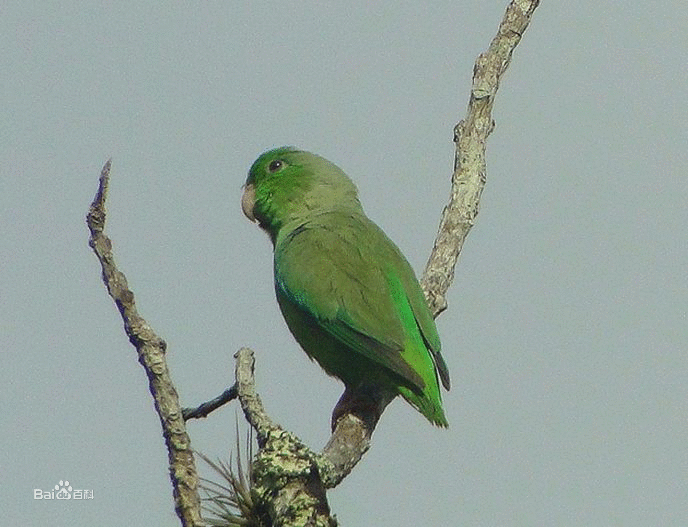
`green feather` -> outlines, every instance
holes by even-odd
[[[246,203],[241,202],[248,217],[255,218],[270,235],[275,247],[274,256],[275,287],[279,306],[292,333],[309,356],[317,361],[326,372],[341,379],[347,387],[375,384],[394,395],[400,394],[434,424],[448,426],[442,407],[439,380],[449,390],[448,370],[440,352],[440,341],[433,319],[412,269],[398,248],[364,213],[358,200],[355,186],[340,169],[322,158],[309,153],[284,148],[267,152],[254,163],[247,181]]]

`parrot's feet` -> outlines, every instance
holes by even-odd
[[[378,386],[364,385],[359,385],[355,387],[347,387],[334,408],[331,421],[332,431],[334,431],[340,418],[348,414],[354,415],[363,421],[371,434],[384,410],[386,406],[397,396]]]

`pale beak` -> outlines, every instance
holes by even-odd
[[[253,210],[254,208],[256,198],[255,193],[255,187],[251,184],[247,184],[244,188],[244,192],[242,196],[241,203],[242,210],[244,214],[250,221],[255,222],[256,220]]]

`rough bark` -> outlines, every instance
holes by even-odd
[[[149,381],[149,387],[160,421],[168,452],[169,472],[172,483],[176,511],[184,527],[203,526],[198,489],[198,476],[177,393],[170,376],[165,357],[166,343],[153,330],[137,311],[133,292],[129,289],[125,275],[116,266],[111,241],[104,233],[106,214],[105,206],[111,165],[109,159],[101,171],[98,190],[87,215],[87,222],[90,232],[89,244],[97,256],[102,268],[102,278],[123,319],[125,331],[138,353],[138,359],[145,371]]]
[[[256,432],[259,450],[252,464],[255,501],[272,526],[334,526],[336,522],[329,509],[325,490],[336,486],[347,476],[369,448],[372,434],[379,415],[341,415],[334,425],[333,434],[322,452],[314,453],[294,435],[274,423],[267,414],[256,392],[253,374],[254,363],[253,352],[244,347],[236,353],[236,385],[215,400],[194,410],[182,410],[165,362],[165,342],[158,337],[136,310],[133,293],[129,290],[125,276],[115,266],[111,242],[103,233],[105,221],[105,203],[110,167],[109,160],[101,173],[99,189],[87,216],[91,236],[89,242],[102,266],[104,283],[122,315],[126,332],[138,353],[139,361],[145,369],[169,453],[169,464],[177,513],[185,527],[202,525],[197,475],[184,418],[205,416],[216,407],[238,396],[246,418]],[[442,213],[438,232],[433,249],[420,282],[434,317],[447,308],[446,294],[454,278],[454,270],[465,239],[478,214],[480,197],[486,181],[485,151],[487,138],[493,130],[492,109],[501,78],[508,66],[514,52],[540,0],[515,0],[510,3],[496,35],[488,49],[476,59],[467,114],[454,128],[455,159],[450,198]]]
[[[420,282],[432,311],[435,317],[447,308],[446,293],[454,279],[454,270],[465,239],[473,225],[479,209],[479,202],[486,180],[486,142],[494,127],[492,110],[501,78],[508,67],[513,53],[529,23],[540,0],[519,0],[510,3],[498,30],[487,51],[479,55],[474,66],[472,87],[466,116],[454,128],[455,158],[450,199],[442,214],[435,243]]]

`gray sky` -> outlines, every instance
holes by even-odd
[[[366,211],[399,245],[419,273],[424,266],[448,191],[453,156],[452,127],[465,112],[473,61],[492,39],[507,2],[342,2],[186,2],[153,7],[141,2],[4,2],[0,10],[0,252],[0,396],[3,400],[0,507],[6,525],[175,525],[165,451],[143,371],[124,334],[120,317],[101,282],[98,262],[88,248],[84,218],[103,162],[114,157],[107,229],[143,315],[169,343],[168,363],[185,406],[213,397],[233,382],[233,353],[244,344],[256,350],[258,389],[271,416],[318,450],[328,438],[330,412],[342,389],[299,350],[282,320],[273,297],[270,241],[239,212],[240,189],[250,164],[263,150],[286,143],[319,153],[340,165],[358,184]],[[688,525],[688,320],[688,246],[687,17],[684,2],[544,1],[518,50],[497,98],[495,131],[488,144],[488,178],[478,221],[464,248],[446,312],[437,320],[454,388],[443,398],[451,428],[436,430],[400,399],[389,407],[375,433],[372,450],[329,499],[342,525],[633,526]],[[227,458],[234,444],[236,404],[188,426],[194,447],[210,456]],[[34,488],[49,490],[61,480],[93,493],[93,500],[35,501]]]

